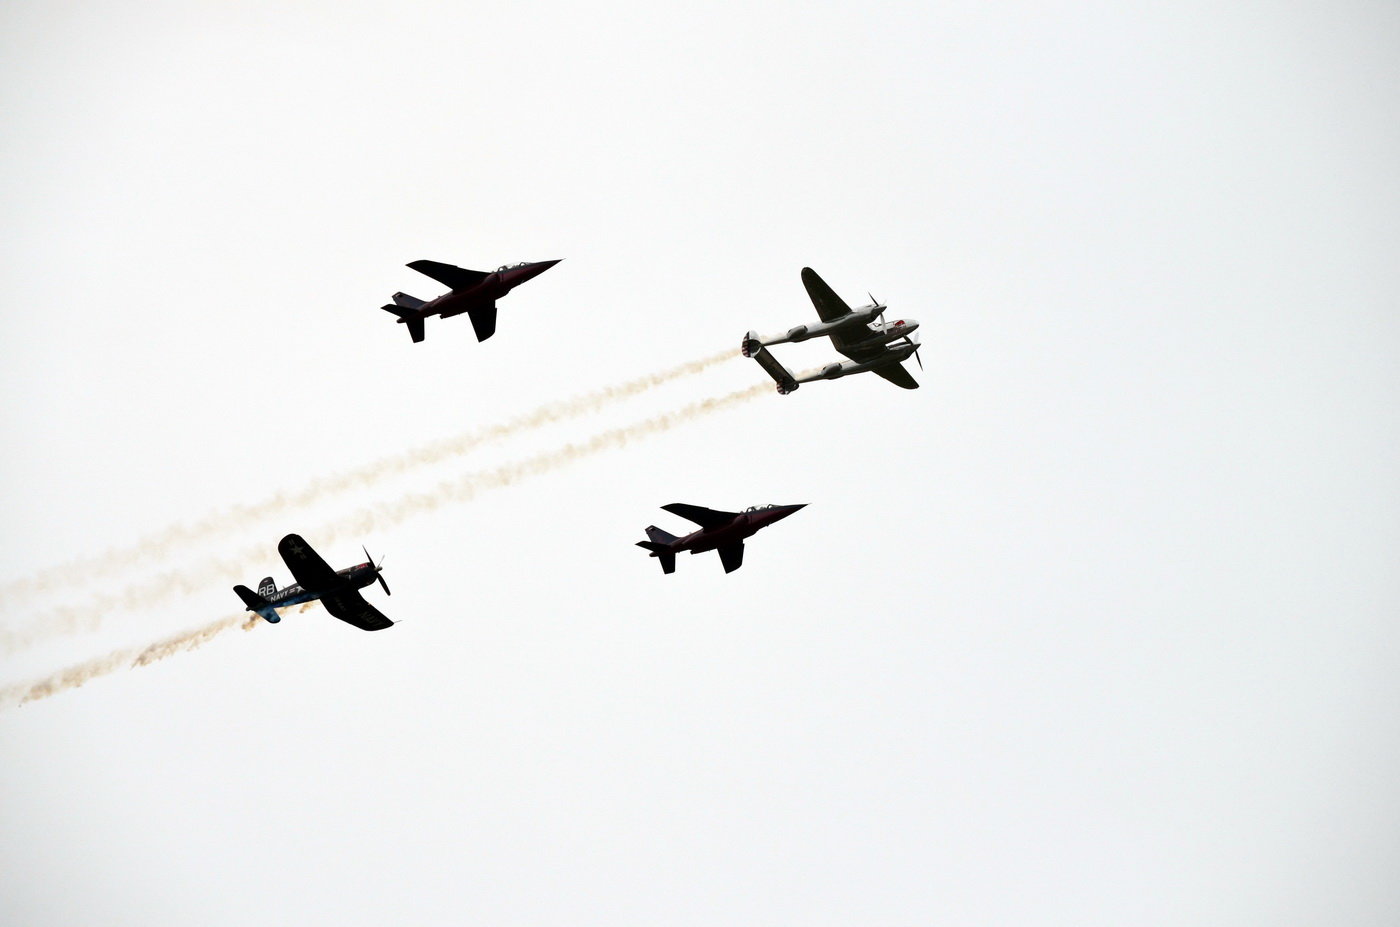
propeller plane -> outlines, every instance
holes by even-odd
[[[272,624],[281,621],[277,609],[319,599],[331,615],[360,629],[370,631],[385,629],[395,624],[366,601],[359,590],[378,581],[388,596],[389,589],[382,573],[382,560],[377,566],[366,550],[367,561],[335,572],[299,535],[289,534],[279,542],[277,550],[296,580],[294,584],[279,590],[272,577],[263,578],[256,593],[241,584],[233,589],[247,607]]]
[[[775,381],[780,394],[791,393],[802,383],[825,379],[834,379],[861,372],[873,372],[905,389],[915,389],[919,385],[901,363],[912,355],[923,369],[918,353],[921,344],[911,335],[920,326],[916,320],[904,318],[890,323],[883,317],[887,307],[871,296],[870,304],[852,310],[812,268],[802,268],[801,277],[820,319],[819,323],[794,326],[784,335],[764,340],[751,330],[743,340],[741,350],[744,356],[754,358]],[[827,364],[817,372],[797,378],[766,349],[769,345],[803,342],[815,337],[829,337],[834,348],[849,360]]]

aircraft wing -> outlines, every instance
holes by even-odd
[[[340,582],[335,572],[299,535],[289,534],[278,543],[278,552],[299,584],[308,592],[312,592],[332,588]]]
[[[725,524],[737,517],[738,513],[720,511],[683,503],[673,503],[662,506],[662,509],[694,522],[703,528],[708,529]]]
[[[359,592],[354,590],[347,590],[331,595],[324,596],[321,601],[328,612],[333,616],[363,630],[372,631],[386,629],[394,624],[378,610],[367,602]]]
[[[801,274],[802,280],[821,320],[828,322],[850,313],[851,309],[825,282],[812,268],[803,268]],[[850,333],[861,334],[862,325],[852,329],[840,328],[829,333],[833,346],[845,355],[848,341],[846,335]]]
[[[451,265],[427,260],[418,260],[405,265],[455,290],[468,289],[488,277],[490,273],[465,269]]]
[[[850,313],[851,309],[819,276],[815,271],[808,267],[804,267],[801,272],[801,277],[809,295],[822,321],[830,321]]]
[[[874,367],[871,371],[905,389],[916,389],[920,386],[905,367],[900,363],[894,363],[883,366]]]
[[[497,314],[497,307],[494,302],[488,305],[475,307],[468,310],[468,314],[479,342],[489,338],[496,332]]]

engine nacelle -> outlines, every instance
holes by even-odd
[[[787,333],[787,339],[792,342],[799,343],[807,340],[810,336],[808,326],[804,325],[800,325],[792,328]]]
[[[825,379],[836,379],[841,377],[846,373],[841,363],[838,362],[829,364],[822,368],[821,376]]]

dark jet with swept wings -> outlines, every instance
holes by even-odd
[[[256,612],[270,623],[281,621],[277,609],[319,599],[331,615],[360,629],[370,631],[386,629],[394,624],[366,601],[358,590],[379,581],[388,596],[389,589],[382,575],[382,563],[376,566],[365,550],[368,561],[335,572],[299,535],[289,534],[278,543],[278,551],[296,580],[295,584],[279,590],[271,576],[262,580],[256,593],[241,584],[233,588],[250,611]]]
[[[510,292],[515,287],[537,276],[557,264],[559,260],[500,266],[493,272],[476,271],[427,260],[419,260],[406,265],[449,287],[449,292],[429,301],[425,301],[401,292],[393,294],[393,302],[381,308],[397,316],[397,321],[407,325],[413,342],[421,342],[425,336],[425,322],[428,317],[438,315],[444,318],[464,313],[468,314],[479,342],[495,334],[497,314],[496,301]]]
[[[653,525],[646,528],[649,540],[636,543],[659,560],[664,573],[674,573],[676,553],[687,550],[693,554],[713,550],[718,550],[726,574],[742,566],[744,551],[744,540],[763,528],[803,508],[806,504],[753,506],[737,513],[716,510],[683,503],[671,503],[661,508],[701,525],[700,530],[679,538]]]
[[[861,372],[873,372],[905,389],[916,389],[919,385],[901,363],[912,355],[922,365],[917,355],[920,345],[911,336],[920,324],[915,320],[905,318],[890,323],[882,318],[887,307],[872,297],[869,305],[852,310],[811,268],[802,268],[801,277],[821,322],[793,327],[784,335],[764,340],[751,330],[745,337],[741,346],[744,356],[753,358],[777,381],[779,394],[795,391],[799,384],[824,379],[834,379]],[[769,345],[802,342],[815,337],[828,337],[837,351],[849,359],[844,362],[834,362],[809,375],[797,378],[766,349]]]

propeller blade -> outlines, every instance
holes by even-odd
[[[391,594],[386,581],[382,575],[382,567],[383,559],[382,557],[378,565],[375,565],[373,559],[369,554],[366,547],[362,545],[362,549],[365,553],[367,559],[373,568],[377,579],[387,595]]]

